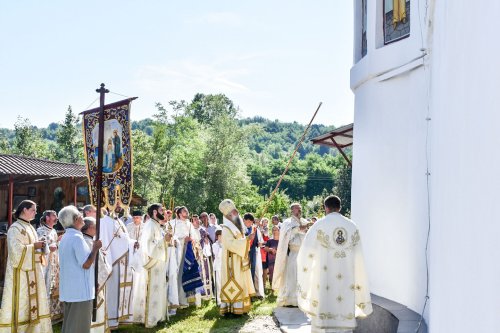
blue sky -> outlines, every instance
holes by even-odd
[[[197,93],[224,93],[239,106],[243,117],[259,115],[272,119],[307,123],[321,100],[324,104],[315,122],[339,126],[353,121],[353,95],[349,88],[349,71],[352,64],[353,8],[352,1],[343,0],[287,1],[224,1],[220,0],[202,1],[53,1],[3,1],[0,7],[0,127],[12,127],[18,115],[30,118],[33,125],[42,126],[62,120],[69,104],[78,112],[83,111],[97,96],[95,89],[103,81],[112,92],[139,97],[132,106],[132,118],[136,120],[151,116],[155,111],[154,103],[182,99],[189,100]],[[115,101],[123,98],[109,93],[106,101]]]

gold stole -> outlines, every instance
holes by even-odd
[[[43,263],[44,254],[40,253],[36,253],[34,247],[32,248],[31,259],[32,260],[31,267],[33,269],[24,272],[21,268],[26,260],[27,248],[25,247],[21,256],[18,268],[14,268],[13,272],[14,276],[14,291],[13,300],[15,303],[13,310],[15,315],[17,314],[19,305],[21,274],[25,274],[28,289],[29,301],[29,322],[37,322],[39,319],[39,298],[36,271],[36,263]],[[29,228],[33,230],[29,229],[18,221],[17,225],[13,225],[12,227],[16,228],[23,237],[22,242],[26,245],[32,244],[38,240],[34,229],[30,224]],[[14,323],[17,327],[19,318],[13,316]],[[30,231],[32,232],[34,239],[32,240],[30,236]],[[21,228],[17,228],[18,224]]]

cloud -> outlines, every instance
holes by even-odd
[[[239,14],[232,12],[220,11],[222,12],[213,12],[205,13],[201,15],[190,18],[186,20],[186,23],[191,24],[208,24],[217,25],[236,26],[240,26],[243,24],[243,20]]]
[[[140,90],[151,96],[163,96],[168,95],[168,99],[174,99],[191,98],[196,92],[211,93],[220,93],[237,94],[250,92],[250,89],[243,83],[244,77],[250,72],[245,68],[239,67],[233,68],[219,64],[213,64],[201,63],[190,61],[184,61],[163,65],[149,65],[141,67],[138,71],[136,81]]]

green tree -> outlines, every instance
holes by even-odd
[[[265,212],[265,217],[270,218],[274,215],[278,215],[284,217],[288,215],[290,209],[289,208],[291,204],[291,200],[287,193],[286,189],[278,189],[270,202],[269,201],[270,194],[266,196],[257,210],[257,214],[260,218]],[[264,208],[266,210],[264,213]]]
[[[336,184],[333,190],[336,195],[338,195],[342,202],[342,206],[341,213],[345,215],[350,216],[351,212],[351,198],[352,176],[352,169],[348,166],[339,169],[335,182]]]
[[[15,130],[14,144],[13,146],[12,153],[24,156],[38,158],[49,158],[51,154],[50,153],[47,143],[42,139],[36,128],[32,126],[28,118],[23,118],[19,116],[14,126]]]
[[[58,145],[58,149],[56,151],[56,156],[58,160],[74,163],[76,163],[83,160],[83,140],[79,134],[80,132],[77,127],[78,122],[78,118],[72,110],[71,106],[69,106],[66,112],[64,121],[57,127],[56,134],[56,141]]]
[[[133,130],[132,133],[133,172],[134,190],[137,193],[142,197],[153,202],[157,194],[157,188],[153,180],[155,162],[158,157],[154,152],[153,147],[153,138],[139,130]]]
[[[153,132],[153,151],[157,159],[154,167],[155,173],[154,179],[159,188],[158,201],[165,202],[174,199],[176,203],[186,205],[193,204],[197,206],[203,202],[202,192],[197,189],[201,180],[201,158],[204,147],[201,138],[201,131],[198,122],[186,114],[186,102],[171,101],[168,108],[157,102],[158,113],[154,115]]]
[[[233,103],[229,98],[222,94],[212,95],[213,94],[205,95],[198,92],[194,97],[188,108],[189,114],[201,124],[212,124],[222,116],[226,116],[234,120],[239,110],[235,107]]]
[[[247,133],[241,128],[230,114],[223,114],[218,116],[211,126],[206,129],[208,139],[206,143],[206,150],[203,158],[204,166],[204,177],[206,186],[206,190],[208,194],[205,202],[205,206],[212,211],[216,210],[220,201],[227,197],[232,198],[239,203],[243,196],[244,188],[250,186],[250,180],[246,173],[246,169],[248,154],[248,149],[246,143]]]

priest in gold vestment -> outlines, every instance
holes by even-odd
[[[372,312],[372,306],[365,269],[359,230],[353,222],[340,214],[341,200],[335,196],[328,196],[324,202],[326,216],[314,224],[309,230],[298,253],[297,262],[297,280],[298,302],[299,308],[311,318],[312,332],[318,332],[351,333],[356,326],[356,317],[362,317],[368,315]]]
[[[17,221],[10,226],[7,235],[8,256],[3,294],[0,312],[0,333],[52,333],[52,328],[47,295],[42,267],[42,262],[44,258],[42,250],[46,246],[44,242],[39,241],[36,231],[30,222],[36,216],[36,203],[26,200],[20,203],[15,214]]]
[[[245,237],[245,228],[242,220],[233,202],[229,199],[225,199],[220,203],[219,208],[224,216],[222,227],[222,242],[221,295],[220,314],[223,315],[227,313],[241,314],[248,313],[251,307],[251,302],[250,297],[255,294],[254,284],[251,274],[249,256],[249,247],[255,236],[256,231],[255,227],[248,237]]]

